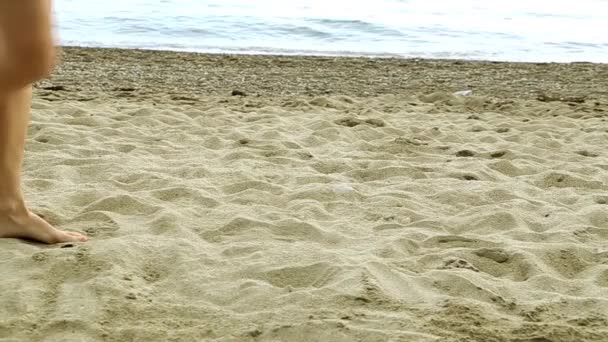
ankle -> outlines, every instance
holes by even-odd
[[[23,199],[21,196],[0,196],[0,215],[7,216],[13,216],[22,214],[27,213],[27,208]]]

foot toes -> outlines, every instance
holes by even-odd
[[[56,233],[57,233],[55,240],[57,240],[50,243],[54,243],[73,242],[82,242],[86,241],[86,237],[80,234],[74,232],[70,232],[62,231],[58,230]]]
[[[72,241],[79,241],[84,242],[88,240],[89,239],[85,236],[79,233],[75,232],[67,232],[65,233],[71,237],[71,238],[76,239]]]

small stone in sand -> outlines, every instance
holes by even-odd
[[[577,151],[576,153],[582,156],[589,157],[598,157],[598,154],[596,153],[584,150],[580,151]]]
[[[378,119],[369,119],[365,120],[365,122],[370,125],[378,127],[384,127],[385,125],[385,124],[382,120]]]
[[[456,156],[459,157],[471,157],[475,156],[475,152],[468,150],[463,150],[456,152]]]
[[[335,121],[336,124],[339,125],[347,127],[354,127],[359,125],[363,122],[361,120],[352,118],[343,118],[345,119],[340,119]]]
[[[43,87],[41,88],[45,90],[56,91],[66,91],[66,88],[64,86],[58,85],[56,86],[49,86]]]
[[[505,151],[500,151],[492,153],[490,155],[491,158],[500,158],[506,155],[508,153]]]

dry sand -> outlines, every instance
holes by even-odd
[[[25,192],[34,209],[61,228],[87,232],[92,238],[89,243],[48,247],[16,240],[0,240],[0,341],[470,341],[571,342],[608,341],[608,122],[608,66],[590,64],[527,64],[206,55],[66,48],[63,64],[52,78],[37,85],[25,170]],[[473,97],[453,97],[452,91],[474,88]],[[229,96],[232,90],[243,91],[250,96]]]

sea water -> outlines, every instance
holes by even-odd
[[[311,0],[107,0],[103,1],[55,0],[55,12],[60,41],[63,45],[134,48],[222,53],[420,57],[425,58],[470,59],[546,62],[568,62],[577,61],[608,62],[608,0]]]

